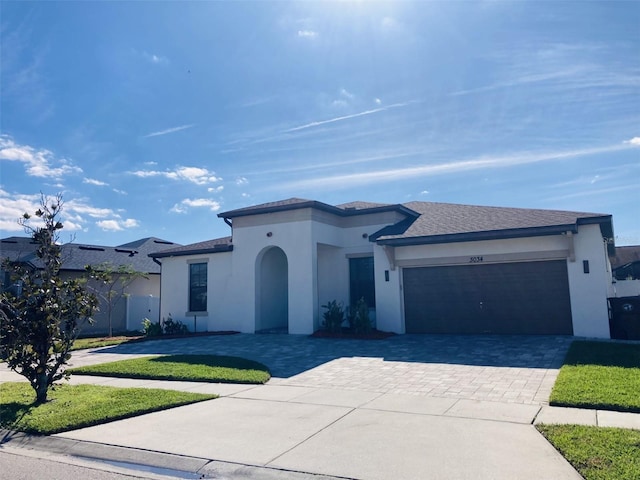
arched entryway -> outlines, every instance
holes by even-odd
[[[286,255],[283,250],[278,247],[269,247],[258,256],[256,266],[256,332],[288,332],[288,263]]]

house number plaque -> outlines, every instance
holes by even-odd
[[[483,262],[483,257],[481,256],[471,256],[469,260],[469,263],[479,263]]]

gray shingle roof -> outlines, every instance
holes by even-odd
[[[359,215],[384,211],[397,210],[410,214],[404,206],[399,204],[387,204],[357,201],[335,206],[327,204],[322,202],[297,198],[291,198],[289,199],[247,207],[225,212],[219,213],[218,217],[227,219],[244,216],[255,215],[277,212],[308,208],[313,208],[331,213],[340,216],[346,216]]]
[[[640,262],[640,245],[633,246],[626,246],[616,247],[616,255],[613,257],[611,259],[612,268],[616,268],[622,266],[635,262]]]
[[[288,199],[265,203],[253,206],[245,207],[225,212],[219,213],[217,217],[224,218],[231,218],[241,216],[263,213],[270,211],[276,211],[310,207],[321,202],[318,202],[311,200],[293,197]]]
[[[174,256],[181,256],[198,254],[215,253],[230,251],[233,249],[232,240],[231,236],[224,237],[205,241],[187,245],[174,248],[170,248],[162,251],[150,254],[151,258],[162,258]]]
[[[371,237],[381,243],[435,243],[441,241],[460,241],[485,238],[502,238],[513,236],[552,233],[558,233],[568,230],[574,230],[578,223],[610,223],[610,214],[534,209],[478,206],[442,203],[422,202],[410,202],[403,205],[419,214],[415,220],[384,228]]]
[[[150,274],[160,274],[160,267],[147,255],[178,245],[158,238],[148,237],[116,247],[70,243],[62,245],[62,255],[63,261],[62,270],[71,271],[83,271],[86,265],[97,265],[103,263],[110,263],[116,267],[123,265],[129,265],[135,270]],[[10,237],[0,241],[1,248],[0,258],[9,258],[14,261],[28,262],[38,267],[40,262],[35,253],[36,246],[29,237]]]
[[[375,208],[392,206],[392,204],[376,203],[372,202],[356,201],[351,202],[337,205],[335,207],[345,210],[352,210],[350,209],[361,210]]]

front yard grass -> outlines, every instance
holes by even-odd
[[[106,376],[128,378],[208,382],[255,384],[262,384],[269,380],[270,376],[268,368],[260,363],[242,358],[236,357],[209,355],[170,355],[138,358],[69,369],[68,372],[75,374]]]
[[[0,384],[0,426],[10,430],[41,434],[52,434],[121,419],[201,401],[217,398],[217,395],[183,392],[168,390],[136,388],[120,388],[91,385],[74,385],[62,384],[49,391],[48,401],[38,406],[33,405],[36,394],[27,382],[9,382]]]
[[[574,467],[586,480],[636,480],[640,478],[640,431],[636,430],[574,425],[537,425],[538,429],[549,441]]]
[[[139,334],[137,335],[122,335],[110,337],[95,337],[79,338],[74,341],[71,351],[109,346],[113,346],[132,341],[138,341],[144,338],[144,336]]]
[[[550,405],[634,412],[640,412],[640,345],[591,341],[575,341],[571,345],[550,396]]]

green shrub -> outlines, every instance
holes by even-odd
[[[164,334],[169,335],[183,335],[188,333],[188,329],[186,325],[185,325],[180,321],[175,321],[169,316],[168,320],[165,321],[163,326],[164,328]]]
[[[143,327],[143,331],[145,336],[152,337],[157,336],[161,336],[163,333],[162,325],[158,322],[153,322],[147,318],[142,321]]]
[[[143,321],[143,331],[145,335],[151,337],[165,335],[186,335],[189,331],[186,325],[185,325],[180,321],[174,321],[170,314],[167,320],[163,318],[162,322],[153,322],[146,318]]]
[[[327,310],[323,314],[324,321],[323,326],[327,329],[332,332],[340,332],[344,318],[344,311],[343,304],[334,300],[327,302],[327,304],[321,306]]]
[[[348,318],[350,326],[354,333],[358,333],[358,334],[371,332],[372,327],[369,312],[369,307],[362,296],[355,306],[350,306]]]

